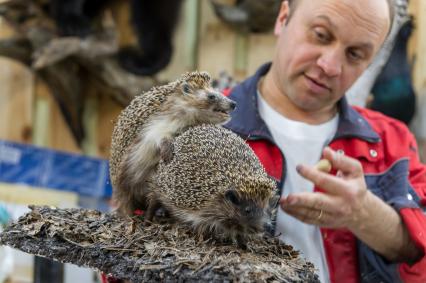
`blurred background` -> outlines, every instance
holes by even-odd
[[[108,163],[111,135],[115,119],[132,98],[153,86],[174,80],[186,71],[197,70],[208,71],[214,79],[214,85],[220,89],[229,87],[253,74],[258,67],[272,58],[275,46],[275,37],[272,30],[281,0],[163,0],[155,1],[133,0],[108,1],[104,0],[0,0],[0,227],[17,218],[27,211],[27,204],[42,204],[63,207],[84,207],[108,211],[111,192],[108,175]],[[426,161],[426,43],[426,0],[396,0],[397,15],[392,33],[384,48],[370,69],[347,94],[351,103],[380,111],[406,123],[416,134],[423,161]],[[5,247],[0,247],[0,282],[98,282],[98,275],[92,271],[39,259]]]

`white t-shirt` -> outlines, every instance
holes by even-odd
[[[298,174],[295,169],[298,164],[314,165],[318,162],[321,156],[323,148],[329,143],[336,133],[338,122],[338,115],[329,121],[319,125],[312,125],[288,119],[273,109],[262,97],[258,91],[258,102],[259,114],[268,127],[276,144],[284,154],[286,165],[286,176],[282,191],[282,196],[286,196],[291,193],[306,192],[313,192],[313,183],[305,179]],[[318,270],[319,278],[321,282],[326,283],[330,281],[323,243],[322,236],[318,226],[306,224],[289,215],[278,209],[276,228],[277,233],[282,241],[293,246],[297,250],[301,251],[303,256],[309,261],[313,263]]]

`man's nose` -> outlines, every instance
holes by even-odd
[[[343,67],[342,58],[339,51],[335,49],[331,49],[326,51],[319,57],[317,62],[318,66],[322,69],[327,76],[331,77],[335,77],[341,75]]]

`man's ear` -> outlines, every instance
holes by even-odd
[[[289,17],[290,8],[289,5],[288,1],[283,1],[281,4],[280,10],[275,24],[274,33],[277,36],[279,36],[282,30],[282,29],[286,24]]]

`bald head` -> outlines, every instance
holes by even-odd
[[[389,11],[390,26],[389,31],[389,33],[395,16],[395,11],[394,0],[376,0],[379,1],[386,1]],[[295,10],[299,3],[303,1],[304,0],[283,0],[288,2],[290,8],[290,12],[288,20],[290,20]]]

